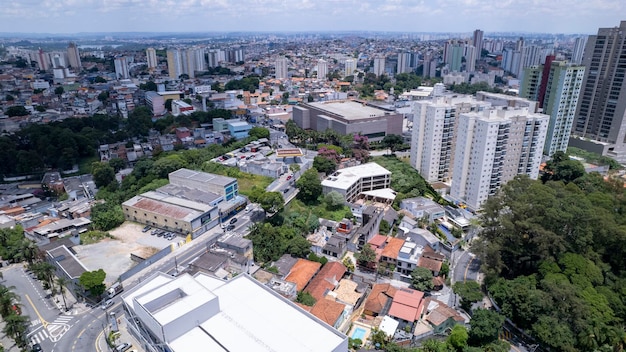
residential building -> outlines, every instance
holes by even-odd
[[[477,59],[480,59],[482,50],[483,48],[483,39],[484,33],[481,29],[476,29],[473,33],[473,39],[472,43],[476,50],[477,54]]]
[[[365,301],[363,313],[370,316],[385,316],[388,312],[389,308],[398,289],[387,282],[383,284],[374,284],[369,295]]]
[[[304,129],[310,129],[322,132],[329,128],[342,135],[347,135],[352,133],[367,136],[370,141],[379,141],[389,134],[402,135],[402,131],[403,115],[395,112],[395,110],[380,107],[363,102],[351,100],[333,101],[309,103],[303,103],[293,107],[292,113],[294,122],[300,127]]]
[[[332,261],[325,264],[317,273],[314,277],[307,285],[303,291],[306,292],[318,301],[323,300],[328,293],[336,288],[347,270],[345,266],[340,262],[336,261]]]
[[[385,189],[390,187],[391,177],[391,172],[379,165],[373,162],[352,167],[344,168],[337,171],[331,175],[326,179],[322,181],[323,193],[326,194],[334,190],[344,196],[347,202],[354,202],[362,192],[372,190]]]
[[[227,125],[228,125],[228,129],[230,133],[230,134],[233,138],[240,139],[248,137],[248,134],[252,127],[252,126],[245,121],[240,121],[236,120],[234,121],[229,121]]]
[[[129,73],[129,69],[128,62],[126,57],[118,57],[114,59],[115,72],[116,74],[116,79],[127,79],[130,77]]]
[[[411,53],[406,52],[408,53],[400,53],[398,54],[397,65],[397,69],[396,71],[398,74],[411,72],[410,71],[410,63]]]
[[[181,51],[177,49],[168,49],[167,52],[167,57],[168,73],[170,78],[174,79],[178,79],[183,73],[183,61]]]
[[[385,57],[383,56],[375,56],[374,61],[373,72],[377,77],[383,75],[385,72]]]
[[[145,345],[150,346],[150,350],[166,350],[174,352],[196,351],[200,345],[204,350],[237,352],[267,350],[276,351],[315,351],[344,352],[348,350],[348,337],[295,305],[266,286],[243,273],[226,282],[200,272],[194,276],[185,274],[175,277],[162,273],[156,273],[122,295],[123,304],[129,330]]]
[[[182,114],[185,115],[189,115],[195,111],[194,107],[184,101],[180,100],[173,100],[172,103],[172,115],[174,116],[178,116]]]
[[[295,265],[292,266],[289,272],[284,279],[286,281],[295,283],[297,292],[302,291],[319,270],[321,266],[321,263],[312,261],[305,259],[298,259]]]
[[[423,302],[424,292],[419,291],[408,288],[397,289],[389,309],[388,315],[399,321],[399,328],[401,329],[407,326],[412,327],[414,323],[420,319],[423,308]]]
[[[422,197],[411,198],[403,199],[400,203],[400,209],[404,209],[410,212],[413,217],[417,219],[426,218],[430,224],[436,220],[444,218],[445,214],[444,207],[432,200],[428,198]]]
[[[571,63],[580,65],[582,62],[584,52],[587,41],[587,36],[583,36],[585,37],[579,37],[575,39],[574,47],[572,53],[571,59],[570,61]]]
[[[70,67],[77,71],[80,71],[82,67],[80,57],[79,51],[77,46],[74,42],[70,42],[67,49],[67,53],[69,64]]]
[[[582,63],[585,67],[585,73],[576,114],[577,118],[572,131],[573,137],[570,141],[570,145],[581,148],[616,159],[619,163],[626,163],[626,86],[623,81],[623,72],[626,65],[626,21],[621,21],[619,27],[599,29],[597,35],[589,36],[584,52]]]
[[[281,57],[276,60],[275,65],[275,78],[278,79],[284,79],[288,78],[288,66],[289,62],[287,58],[285,57]]]
[[[494,107],[480,111],[464,113],[459,116],[450,196],[455,199],[461,200],[474,209],[478,209],[487,198],[495,194],[500,187],[519,174],[525,174],[534,179],[538,177],[539,168],[550,116],[535,113],[535,102],[499,94],[481,92],[476,96],[481,100],[490,101]]]
[[[317,78],[321,80],[325,80],[327,79],[328,71],[328,63],[327,61],[323,59],[319,59],[317,63]]]
[[[550,120],[544,150],[545,155],[551,156],[557,151],[566,152],[574,120],[585,70],[584,66],[569,64],[563,61],[553,61],[554,56],[548,56],[544,65],[530,67],[525,70],[520,92],[520,96],[532,100],[539,101],[539,107],[543,109],[543,113],[550,115]]]
[[[156,54],[156,50],[153,48],[146,49],[147,66],[149,69],[153,69],[157,67],[158,63]]]
[[[458,117],[461,113],[482,110],[488,107],[489,103],[478,101],[471,96],[461,95],[445,95],[426,100],[416,101],[413,106],[413,124],[410,157],[411,164],[428,182],[440,181],[447,182],[451,180],[454,161],[454,147],[456,143],[458,123]]]
[[[356,60],[352,59],[346,59],[344,65],[344,74],[345,76],[349,76],[354,75],[357,67],[357,63]]]
[[[151,111],[153,116],[161,116],[165,114],[165,100],[162,95],[152,91],[149,91],[145,93],[146,104]]]

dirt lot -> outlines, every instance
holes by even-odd
[[[103,269],[107,273],[106,280],[107,286],[114,282],[120,275],[136,264],[130,258],[131,253],[147,258],[154,253],[171,244],[171,241],[151,235],[149,231],[142,233],[143,225],[130,222],[126,222],[119,227],[108,232],[116,239],[105,239],[96,244],[84,245],[80,245],[72,248],[76,251],[78,257],[89,270]]]

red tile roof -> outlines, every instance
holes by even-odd
[[[397,259],[398,255],[398,254],[404,243],[404,240],[402,239],[397,238],[393,237],[388,237],[387,242],[387,243],[384,248],[382,254],[382,256],[389,258]]]
[[[370,293],[365,302],[364,309],[366,312],[370,312],[375,314],[379,314],[388,301],[392,299],[396,293],[397,289],[389,284],[374,284]]]
[[[406,321],[411,322],[418,320],[421,314],[422,306],[422,301],[424,294],[423,292],[406,288],[402,288],[397,291],[393,299],[393,301],[388,314],[393,317],[397,317]]]
[[[332,300],[324,299],[319,299],[310,311],[313,315],[322,320],[333,327],[345,309],[345,305]]]
[[[377,234],[373,236],[368,243],[376,247],[381,247],[385,244],[387,240],[387,236],[379,235],[381,234]]]
[[[336,285],[346,272],[346,268],[341,262],[327,262],[309,283],[306,287],[304,291],[309,293],[317,300],[323,299],[326,293],[335,289]]]
[[[304,259],[299,259],[296,263],[291,269],[285,280],[296,284],[298,293],[304,288],[319,269],[321,265],[319,262],[315,262]]]
[[[428,258],[422,256],[422,257],[419,258],[417,265],[419,267],[427,268],[433,272],[439,272],[441,269],[443,262],[436,260]]]

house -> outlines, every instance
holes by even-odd
[[[412,326],[421,317],[423,306],[423,300],[424,294],[423,292],[407,288],[399,288],[396,292],[393,298],[391,305],[387,314],[393,318],[399,321],[399,327],[403,328],[406,326]]]
[[[346,305],[335,301],[322,298],[315,303],[309,312],[329,325],[337,329],[345,320],[349,315],[350,310],[347,309]]]
[[[424,320],[432,327],[434,334],[441,334],[452,327],[457,324],[463,324],[465,320],[458,312],[444,303],[431,297],[424,299],[424,305],[425,309]]]
[[[386,315],[392,303],[394,297],[398,289],[390,284],[386,283],[384,284],[374,284],[369,295],[365,301],[364,309],[363,313],[367,315],[372,316]]]
[[[427,218],[430,224],[436,220],[444,218],[445,214],[445,210],[444,207],[432,200],[424,197],[415,197],[413,198],[409,198],[402,200],[400,204],[400,208],[408,211],[417,219],[425,217]]]
[[[340,262],[336,262],[327,262],[309,283],[304,290],[317,300],[320,300],[324,298],[328,292],[332,291],[336,288],[346,271],[346,267]]]
[[[318,271],[321,267],[321,263],[308,260],[304,259],[299,259],[296,263],[291,269],[289,273],[285,278],[285,282],[286,281],[292,282],[296,284],[297,292],[302,291]]]

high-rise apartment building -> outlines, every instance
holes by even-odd
[[[626,21],[621,21],[620,26],[612,28],[599,28],[597,35],[589,36],[584,52],[582,63],[585,67],[585,73],[574,125],[572,132],[577,138],[570,139],[570,145],[612,157],[621,163],[626,163],[626,86],[623,81],[626,70]]]
[[[482,30],[478,29],[474,31],[473,36],[473,45],[476,49],[477,54],[477,58],[480,58],[482,49],[483,49],[483,37],[484,33]]]
[[[550,119],[544,150],[545,155],[551,156],[557,151],[566,151],[568,145],[577,107],[585,70],[584,66],[572,64],[562,61],[554,61],[554,56],[548,56],[544,65],[530,67],[525,69],[520,91],[521,97],[539,102],[539,107],[543,109],[543,113],[549,115]]]
[[[493,108],[459,114],[450,195],[455,199],[461,200],[474,209],[479,209],[487,198],[495,194],[499,188],[519,174],[525,174],[534,179],[538,177],[539,168],[549,120],[547,115],[534,113],[534,103],[517,98],[508,99],[507,96],[481,92],[484,96],[478,99],[492,102]]]
[[[464,52],[463,56],[465,57],[465,71],[468,72],[474,72],[477,58],[477,51],[475,46],[470,45],[466,45],[464,48]]]
[[[79,52],[78,48],[74,42],[70,42],[67,49],[67,53],[69,64],[70,67],[78,71],[82,68]]]
[[[385,72],[385,57],[381,56],[376,56],[374,59],[374,63],[373,72],[377,77],[383,75]]]
[[[349,59],[345,60],[344,68],[344,72],[345,76],[355,75],[354,74],[355,69],[356,71],[357,65],[356,60],[352,59]]]
[[[276,60],[275,67],[275,78],[280,79],[284,79],[288,78],[288,59],[285,57],[281,57]]]
[[[46,53],[40,48],[39,47],[37,59],[38,61],[38,65],[39,69],[44,71],[49,69],[50,65],[49,66],[49,61]]]
[[[150,69],[156,68],[158,64],[156,53],[156,50],[153,48],[147,48],[146,51],[147,63],[147,67]]]
[[[398,74],[411,72],[410,71],[410,65],[411,53],[406,52],[408,53],[400,53],[398,54],[397,65],[397,72]]]
[[[575,39],[574,47],[572,52],[572,56],[570,61],[575,64],[581,64],[585,47],[587,42],[587,38],[586,36],[584,37],[579,37]]]
[[[328,65],[327,61],[323,59],[319,59],[317,63],[317,78],[321,80],[325,80],[327,78],[328,72]]]
[[[117,79],[127,79],[130,77],[129,74],[129,67],[128,62],[126,57],[118,57],[114,59],[114,63],[116,76]]]
[[[215,67],[219,66],[221,62],[226,61],[225,58],[226,56],[224,51],[220,49],[211,49],[209,50],[208,51],[208,67]]]
[[[167,55],[168,73],[170,78],[174,79],[178,79],[183,73],[183,61],[182,56],[180,50],[176,49],[167,50]]]
[[[451,178],[456,132],[457,120],[460,113],[481,110],[490,106],[491,104],[477,101],[470,95],[446,95],[435,97],[431,100],[416,101],[413,106],[413,123],[410,155],[411,159],[411,164],[428,182],[440,181],[449,182]]]

